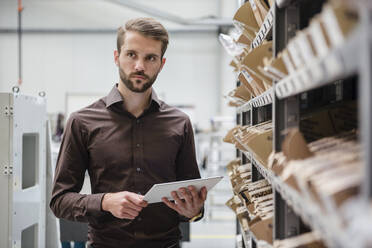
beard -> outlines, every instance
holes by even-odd
[[[133,92],[140,93],[142,93],[149,89],[153,84],[155,81],[157,77],[159,72],[158,72],[152,77],[150,77],[147,75],[142,71],[136,72],[128,75],[119,67],[119,73],[121,81],[122,81],[127,88]],[[145,82],[140,88],[135,87],[135,82],[138,83],[138,84],[142,81],[140,80],[134,80],[136,81],[134,82],[129,78],[136,75],[138,75],[144,77],[146,81]]]

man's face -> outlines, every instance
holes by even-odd
[[[139,93],[144,92],[150,88],[155,81],[166,60],[161,58],[161,42],[144,36],[137,32],[133,31],[128,31],[125,35],[124,44],[122,45],[120,54],[115,50],[115,61],[119,68],[120,79],[129,90]]]

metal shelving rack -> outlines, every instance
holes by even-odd
[[[370,208],[372,196],[372,132],[371,128],[372,114],[370,110],[372,91],[372,26],[372,4],[367,1],[359,0],[355,3],[359,6],[360,22],[342,45],[329,51],[327,56],[308,62],[304,68],[278,82],[273,82],[273,88],[252,99],[245,104],[237,108],[237,124],[253,126],[265,121],[271,120],[273,124],[273,150],[277,152],[281,151],[281,145],[284,138],[283,131],[291,127],[299,127],[301,110],[300,108],[301,94],[307,94],[312,90],[331,85],[337,90],[336,82],[356,75],[358,88],[357,96],[358,106],[358,124],[360,132],[359,140],[363,148],[365,175],[360,196],[356,203],[360,212]],[[274,221],[273,239],[283,239],[298,235],[309,230],[318,230],[324,242],[330,247],[355,247],[366,247],[365,241],[360,239],[362,236],[354,235],[349,229],[345,229],[338,213],[325,215],[317,204],[308,200],[285,183],[271,171],[267,169],[257,161],[252,153],[237,151],[237,155],[242,159],[242,165],[250,161],[252,165],[252,182],[264,178],[273,186],[275,214]],[[271,34],[273,41],[273,55],[276,56],[281,50],[285,48],[289,40],[294,37],[297,31],[307,26],[309,20],[303,20],[301,14],[305,5],[312,1],[311,16],[305,15],[307,19],[320,12],[322,6],[325,1],[289,0],[276,0],[276,4],[271,7],[251,47],[252,49],[258,46]],[[251,247],[257,247],[257,241],[250,232]]]

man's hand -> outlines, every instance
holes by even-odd
[[[175,202],[170,202],[167,198],[163,197],[162,199],[165,204],[176,211],[180,214],[188,218],[191,218],[199,214],[203,206],[207,196],[207,190],[204,186],[198,193],[194,186],[189,186],[188,189],[184,188],[180,188],[177,192],[173,191],[171,194]],[[182,200],[180,196],[184,197]]]
[[[102,200],[102,209],[109,212],[116,217],[122,219],[132,219],[136,218],[141,210],[149,204],[143,200],[143,196],[131,192],[123,191],[116,193],[109,193],[105,194]]]

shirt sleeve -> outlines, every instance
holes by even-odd
[[[50,205],[50,207],[53,212],[58,218],[62,218],[74,221],[86,222],[95,221],[95,219],[103,214],[101,207],[101,203],[104,193],[96,194],[81,194],[79,193],[82,188],[89,161],[89,157],[87,149],[87,132],[79,122],[76,114],[72,114],[66,125],[65,133],[63,137],[57,161]]]
[[[196,158],[195,145],[193,129],[190,120],[187,118],[185,125],[184,136],[183,142],[177,156],[176,162],[177,170],[177,181],[181,180],[196,179],[201,177],[200,174]],[[180,222],[188,222],[190,219],[186,217],[179,215]],[[202,216],[194,221],[202,219],[204,215],[204,206],[201,210]]]

